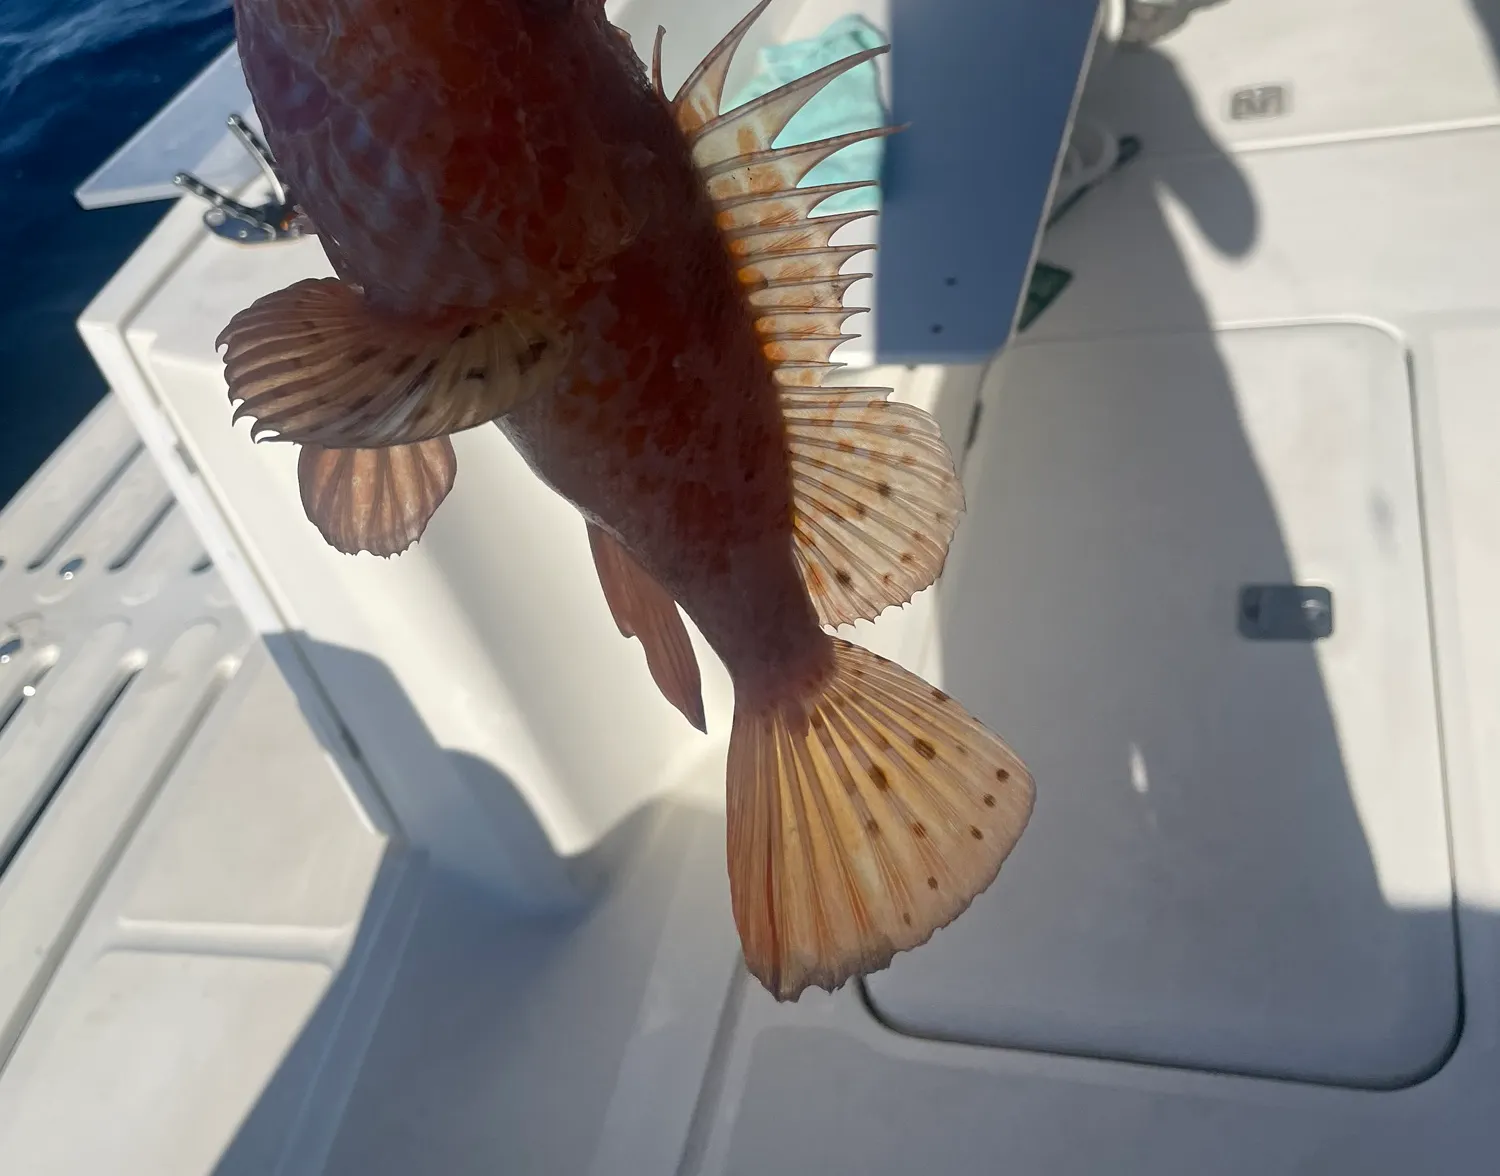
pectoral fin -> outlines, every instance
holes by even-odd
[[[701,690],[701,674],[691,642],[675,601],[657,582],[646,573],[618,541],[593,523],[588,523],[588,533],[595,564],[608,605],[622,635],[640,639],[651,675],[666,699],[698,730],[707,732]]]
[[[556,384],[566,360],[566,339],[523,313],[489,312],[448,316],[439,321],[417,322],[376,313],[359,293],[335,278],[307,279],[262,298],[235,316],[216,342],[225,348],[225,372],[236,420],[245,415],[254,420],[253,435],[334,448],[387,446],[414,443],[460,431],[493,420],[533,393]]]

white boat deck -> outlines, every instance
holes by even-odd
[[[1008,205],[964,188],[936,236],[901,226],[942,189],[893,185],[881,217],[880,329],[851,350],[859,364],[919,359],[850,373],[934,409],[961,458],[970,509],[941,585],[857,635],[937,682],[1014,741],[1038,777],[1037,816],[1000,879],[957,924],[867,983],[779,1006],[743,971],[728,907],[721,787],[730,693],[701,642],[711,737],[698,737],[655,695],[636,644],[619,639],[596,585],[581,524],[488,428],[459,437],[459,484],[419,547],[394,562],[337,556],[302,518],[290,453],[231,428],[213,336],[256,295],[328,269],[315,242],[241,249],[204,232],[192,203],[174,209],[85,314],[82,330],[116,391],[0,518],[0,1159],[5,1176],[632,1174],[1011,1172],[1462,1174],[1491,1170],[1500,1141],[1500,500],[1500,225],[1500,5],[1484,0],[1227,0],[1149,50],[1117,50],[1091,77],[1081,113],[1143,140],[1145,151],[1047,233],[1040,254],[1075,275],[1065,294],[999,356],[1031,255],[1056,151],[1036,150]],[[736,7],[640,0],[613,7],[641,45],[666,22],[670,79],[739,15]],[[1010,104],[947,106],[942,141],[1025,143],[1023,69],[995,75]],[[979,258],[953,331],[888,331],[881,315]],[[934,34],[895,3],[894,93]],[[849,4],[785,4],[774,36],[813,34]],[[1046,99],[1060,137],[1073,101],[1063,86]],[[954,22],[976,4],[920,0]],[[984,59],[968,45],[952,69],[971,78]]]

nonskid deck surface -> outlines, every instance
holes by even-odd
[[[252,636],[120,403],[110,395],[95,410],[0,515],[0,1061],[9,1053],[99,884],[244,657]]]
[[[323,1022],[368,1026],[348,1013],[335,979],[362,972],[361,932],[379,937],[392,888],[378,885],[387,840],[356,803],[274,660],[239,610],[116,396],[106,397],[0,515],[0,1148],[7,1173],[206,1173],[238,1161],[246,1173],[267,1171],[263,1141],[234,1142],[258,1099],[277,1078],[293,1112],[305,1104],[332,1035]],[[291,1140],[293,1123],[282,1118],[270,1130],[279,1141]]]

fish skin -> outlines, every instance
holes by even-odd
[[[793,559],[791,488],[779,394],[706,199],[683,200],[671,220],[652,226],[614,262],[622,299],[602,292],[583,370],[553,395],[532,397],[496,422],[539,477],[613,535],[686,611],[726,666],[742,699],[783,688],[786,676],[813,673],[826,664],[828,644]]]
[[[273,154],[325,243],[337,273],[391,312],[422,316],[441,309],[494,307],[518,300],[563,301],[582,284],[606,276],[599,268],[628,240],[657,198],[658,170],[622,112],[639,107],[649,88],[641,63],[606,23],[602,3],[468,0],[234,0],[240,57]]]

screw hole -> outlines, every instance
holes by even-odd
[[[933,324],[930,329],[932,334],[937,335],[943,333],[943,326],[940,324]]]
[[[24,645],[22,638],[18,637],[12,637],[0,644],[0,665],[6,664],[17,654],[21,651]]]
[[[945,285],[949,287],[955,287],[958,283],[958,278],[951,276],[945,278]]]
[[[85,565],[84,557],[78,556],[69,560],[60,567],[58,575],[65,580],[72,580],[75,576]]]

